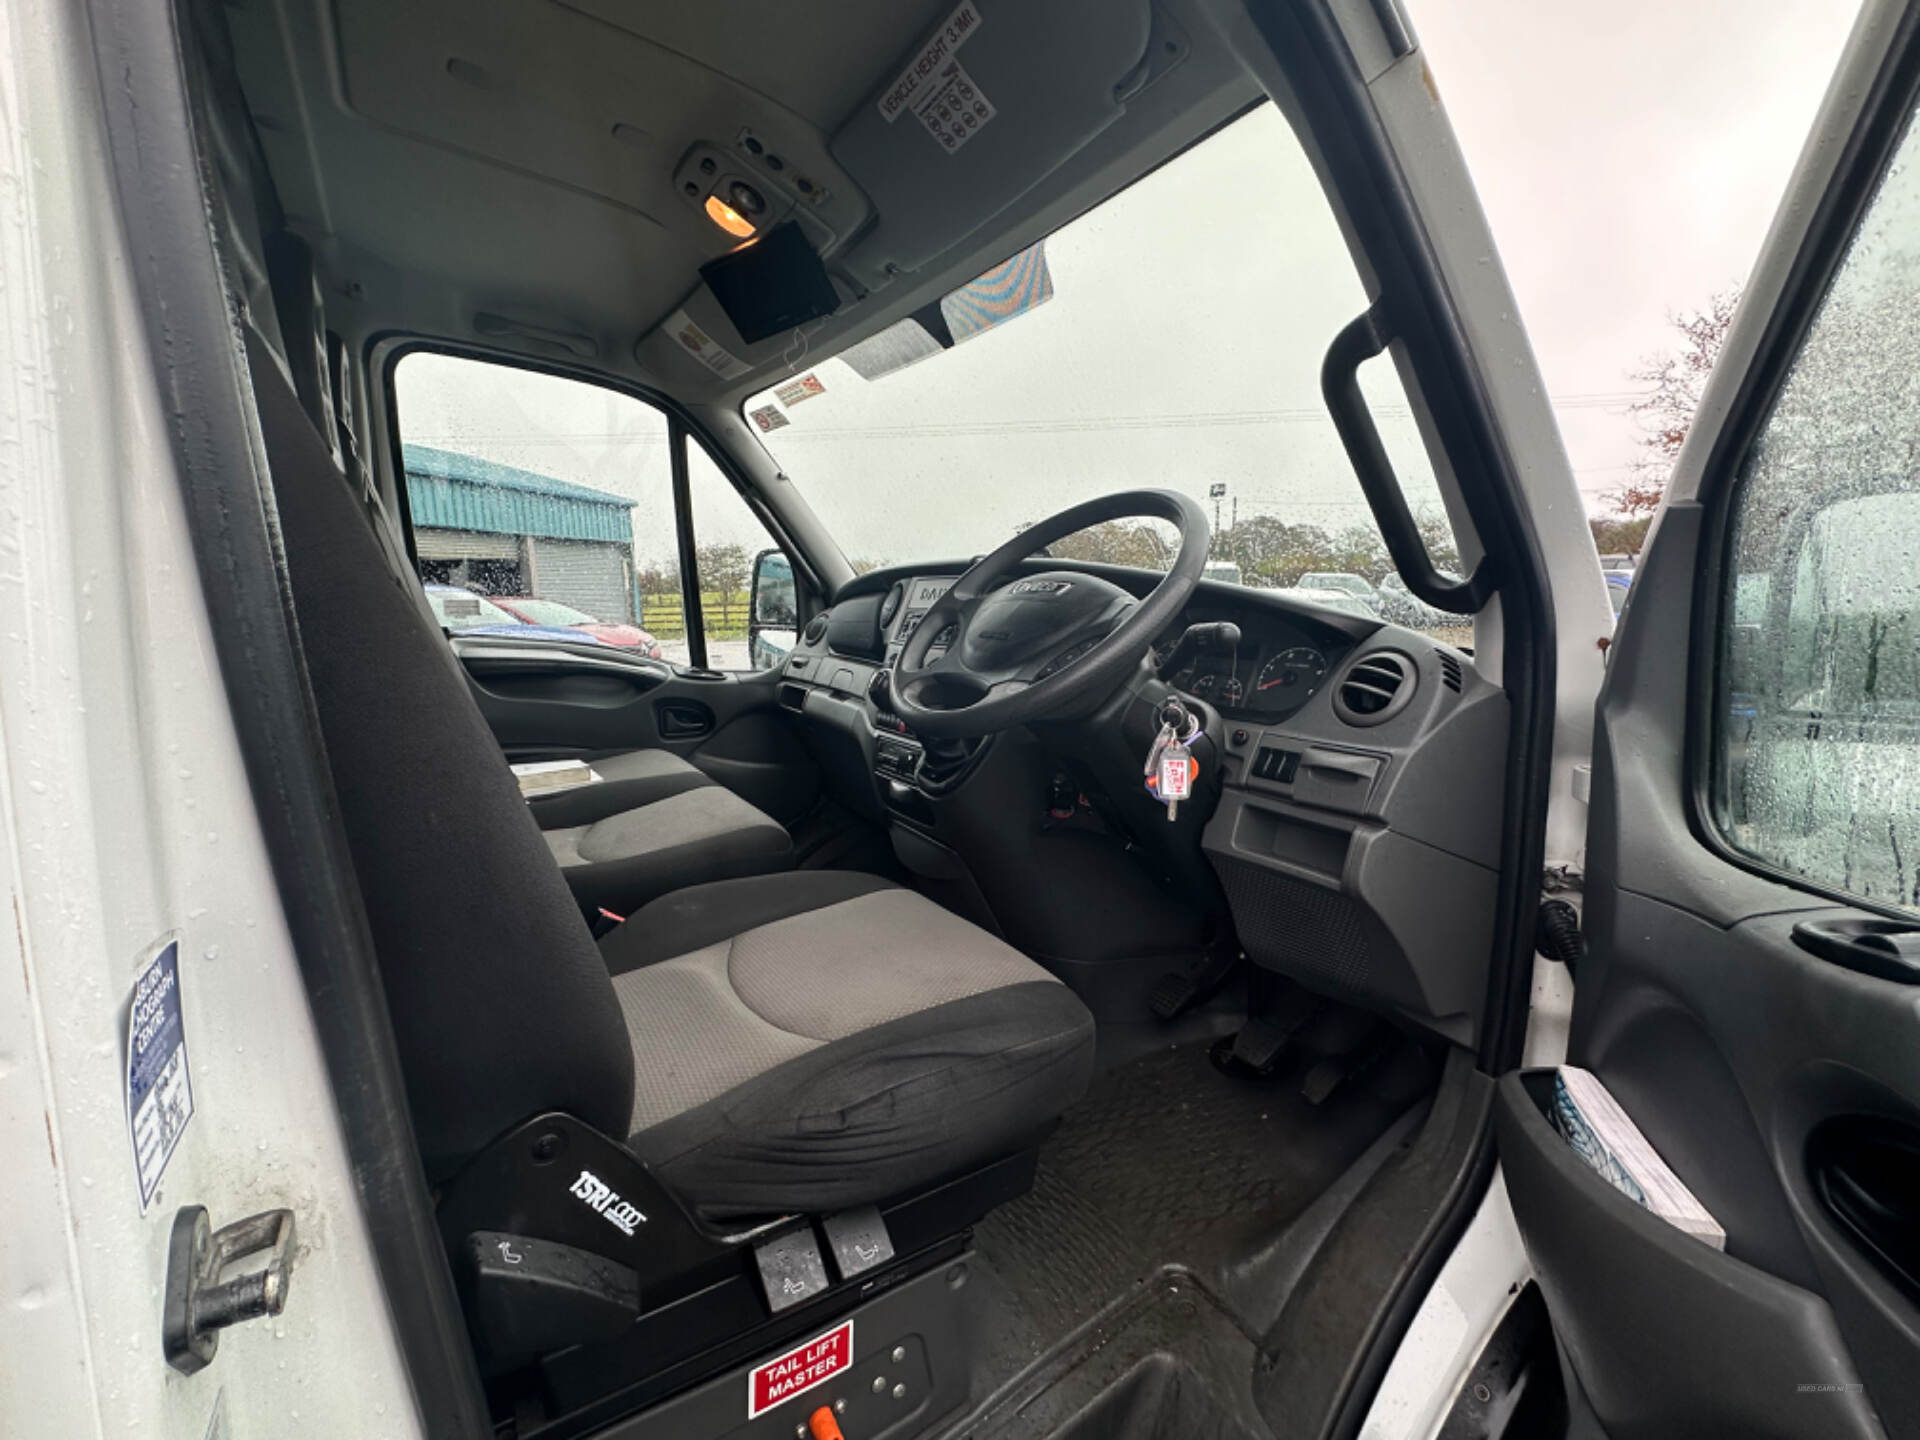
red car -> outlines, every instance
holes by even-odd
[[[652,659],[662,658],[661,647],[650,633],[635,625],[623,622],[603,622],[582,611],[557,601],[532,597],[508,597],[490,596],[491,602],[527,623],[547,627],[579,630],[610,646],[633,649]]]

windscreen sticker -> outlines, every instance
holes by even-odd
[[[919,110],[926,91],[937,82],[937,78],[960,47],[979,28],[980,16],[972,0],[963,0],[914,57],[878,101],[879,114],[886,123],[891,124],[904,112]]]
[[[949,153],[955,152],[977,134],[998,113],[956,59],[943,67],[915,112],[931,136]]]
[[[791,422],[778,406],[769,404],[755,409],[749,412],[749,417],[764,434],[789,425]]]
[[[664,328],[674,341],[721,379],[733,379],[747,373],[750,367],[722,347],[694,322],[684,309],[678,309],[668,319]]]
[[[164,943],[135,980],[129,1011],[127,1053],[127,1107],[143,1215],[154,1196],[175,1147],[194,1111],[182,1016],[177,937]]]
[[[790,407],[823,394],[825,389],[824,383],[814,371],[776,388],[775,396],[784,405]]]

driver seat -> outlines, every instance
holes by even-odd
[[[296,620],[343,829],[377,953],[419,1147],[430,1181],[445,1181],[512,1127],[546,1111],[565,1111],[633,1149],[690,1210],[712,1219],[841,1209],[897,1197],[1028,1148],[1084,1089],[1092,1070],[1093,1018],[1069,989],[1007,945],[910,891],[870,876],[803,871],[728,880],[669,894],[644,907],[597,946],[441,636],[385,559],[370,520],[267,342],[249,329],[246,341]]]

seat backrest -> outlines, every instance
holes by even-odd
[[[608,971],[441,634],[422,613],[416,583],[389,565],[362,503],[263,337],[249,330],[248,351],[298,628],[342,821],[373,936],[401,1058],[415,1129],[430,1179],[442,1179],[499,1134],[540,1110],[561,1109],[620,1139],[631,1117],[634,1077],[630,1042]]]

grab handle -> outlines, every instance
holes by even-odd
[[[1429,606],[1455,614],[1474,614],[1482,608],[1494,587],[1490,558],[1483,557],[1467,580],[1448,579],[1434,568],[1357,381],[1359,365],[1383,352],[1393,337],[1378,303],[1343,328],[1331,342],[1323,362],[1321,380],[1324,399],[1395,566],[1411,593]]]

